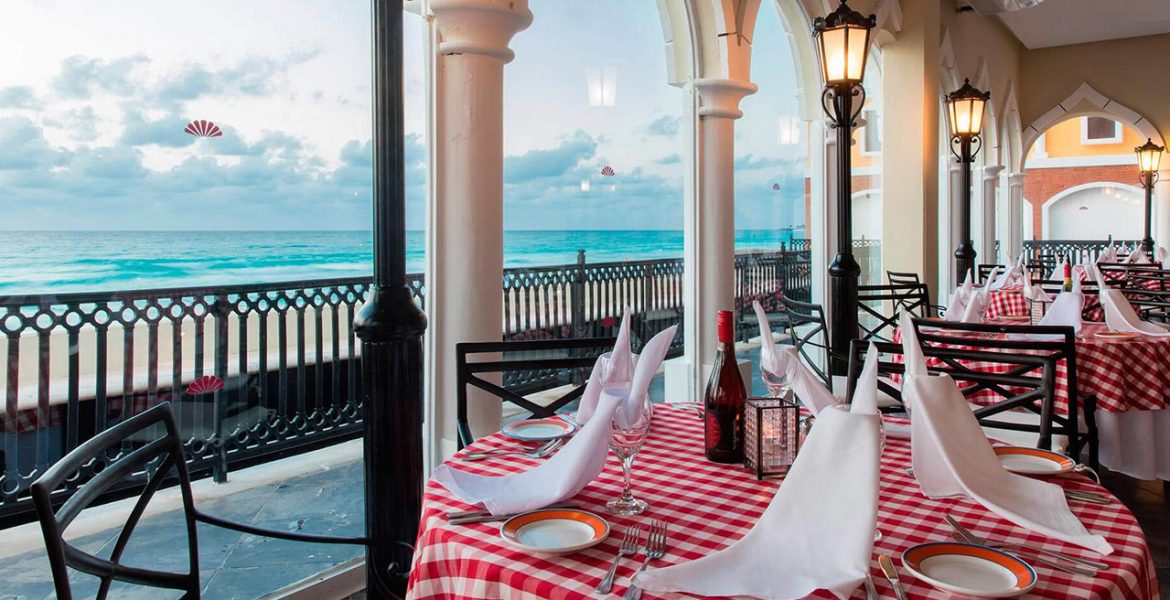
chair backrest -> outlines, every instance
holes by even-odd
[[[1019,431],[1032,431],[1038,434],[1038,447],[1050,450],[1054,433],[1068,436],[1072,452],[1077,452],[1090,440],[1079,428],[1079,398],[1075,376],[1076,368],[1075,334],[1071,327],[970,324],[914,319],[913,323],[930,371],[951,375],[967,398],[980,397],[979,407],[974,411],[981,424],[988,427]],[[902,349],[899,344],[880,344],[879,351],[895,358],[879,362],[879,372],[886,375],[901,375],[905,368],[900,363]],[[1040,416],[1040,425],[1003,421],[1001,413],[1015,409],[1025,409]],[[855,388],[865,350],[863,346],[852,350],[848,389],[850,394]],[[1058,390],[1067,401],[1067,415],[1060,414],[1056,409]],[[1066,368],[1062,378],[1059,373],[1062,365]]]
[[[892,341],[894,333],[897,328],[899,315],[903,312],[907,312],[916,317],[932,317],[928,290],[926,284],[891,284],[889,285],[861,285],[858,289],[859,326],[862,340]]]
[[[199,598],[200,589],[198,553],[193,501],[180,437],[168,402],[163,402],[96,435],[70,452],[47,470],[31,487],[31,493],[46,545],[57,598],[63,600],[72,599],[68,569],[72,568],[99,578],[101,583],[97,595],[98,600],[106,599],[113,580],[149,587],[182,590],[185,598]],[[120,559],[132,534],[148,503],[172,470],[177,472],[183,503],[189,558],[188,572],[180,573],[121,565]],[[145,473],[146,485],[130,513],[107,560],[77,548],[64,539],[64,532],[79,514],[112,487],[139,473]],[[88,480],[57,508],[53,507],[53,493],[67,479],[115,447],[121,447],[124,454]]]
[[[917,285],[921,283],[918,274],[913,272],[905,272],[887,271],[887,278],[890,285]]]
[[[829,332],[823,309],[819,304],[809,303],[788,299],[786,305],[789,333],[793,344],[806,363],[827,386],[832,390],[830,365]]]
[[[540,370],[573,371],[591,368],[599,356],[612,349],[616,340],[612,338],[578,338],[549,340],[487,342],[464,342],[456,345],[457,372],[457,424],[460,448],[474,441],[468,418],[468,397],[467,390],[469,386],[484,390],[501,401],[511,403],[529,412],[529,418],[542,418],[554,415],[559,410],[582,395],[584,386],[578,385],[560,397],[547,404],[538,404],[527,399],[521,394],[484,378],[488,374],[502,374]],[[488,355],[486,360],[474,360]]]
[[[980,283],[985,283],[990,274],[997,268],[1003,269],[1006,267],[996,264],[980,264],[976,266],[977,281]]]

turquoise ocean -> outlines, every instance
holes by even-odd
[[[0,295],[100,291],[241,284],[369,275],[372,263],[372,243],[370,231],[218,231],[48,232],[0,232]],[[683,251],[682,230],[635,230],[533,231],[505,231],[505,267],[518,268],[575,263],[578,248],[585,250],[587,263],[680,257]],[[794,238],[792,229],[742,230],[736,232],[736,249],[776,249]],[[407,272],[424,271],[424,233],[411,230],[407,242]]]

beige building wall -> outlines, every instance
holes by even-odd
[[[1026,125],[1039,118],[1086,83],[1102,94],[1134,111],[1151,122],[1157,130],[1164,133],[1170,130],[1170,80],[1165,75],[1170,69],[1170,34],[1158,35],[1032,50],[1023,54],[1020,65],[1020,79],[1023,84],[1019,99],[1022,121]]]

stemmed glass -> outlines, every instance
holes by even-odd
[[[603,391],[600,404],[617,401],[618,405],[613,414],[610,447],[621,463],[623,470],[623,491],[620,498],[607,502],[606,508],[611,514],[626,515],[634,515],[642,513],[648,507],[647,503],[634,497],[631,490],[631,470],[634,459],[644,443],[649,430],[652,417],[652,406],[649,399],[649,394],[643,394],[640,399],[630,398],[630,389],[619,389],[611,388]]]
[[[767,390],[769,396],[778,398],[784,397],[789,388],[787,373],[777,373],[770,370],[767,364],[769,361],[762,357],[760,363],[760,370],[762,382]]]

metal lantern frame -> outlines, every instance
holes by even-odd
[[[1147,142],[1141,146],[1134,148],[1138,159],[1139,171],[1138,178],[1145,192],[1144,235],[1141,245],[1141,249],[1148,257],[1153,258],[1154,242],[1152,235],[1152,219],[1153,189],[1159,178],[1158,168],[1159,170],[1161,156],[1166,148],[1152,142],[1152,138],[1147,138]]]
[[[990,92],[983,92],[971,85],[969,79],[965,79],[962,86],[945,97],[948,124],[951,130],[950,150],[958,162],[962,164],[962,205],[960,209],[960,242],[954,253],[957,278],[961,277],[974,268],[977,254],[975,250],[971,232],[971,173],[973,160],[981,149],[983,141],[981,131],[987,104],[991,96]]]

